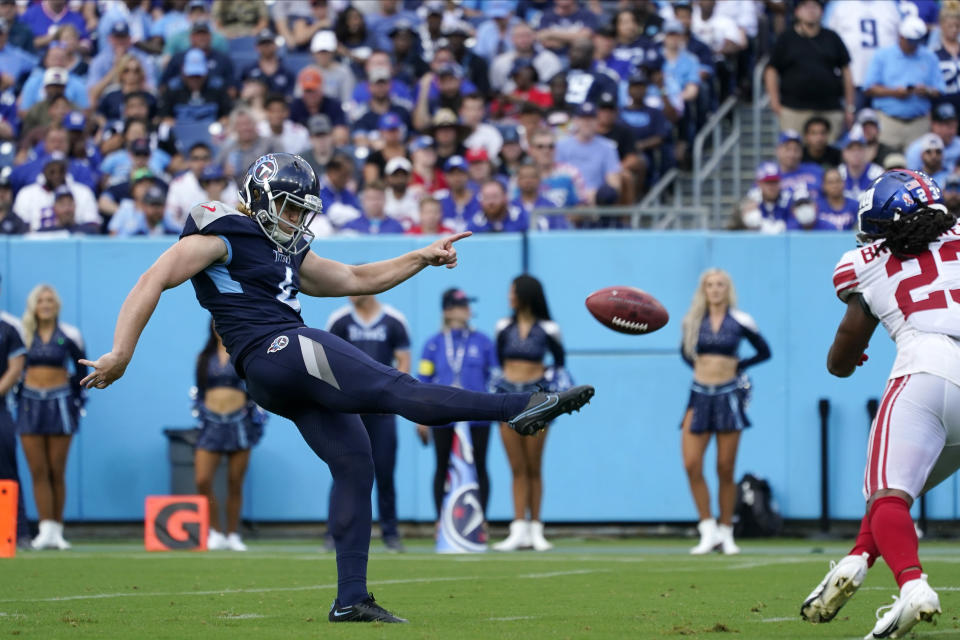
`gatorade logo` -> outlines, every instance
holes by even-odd
[[[189,550],[197,551],[206,550],[206,542],[208,531],[209,513],[208,502],[206,496],[148,496],[146,500],[145,539],[145,548],[150,551]]]

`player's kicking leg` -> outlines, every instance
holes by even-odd
[[[847,555],[838,562],[831,562],[830,569],[820,583],[811,593],[804,602],[801,608],[801,617],[805,620],[815,623],[829,622],[854,594],[861,585],[867,573],[869,555],[865,552],[861,555]]]

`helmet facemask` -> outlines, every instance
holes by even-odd
[[[256,210],[250,212],[265,234],[280,250],[292,255],[296,255],[306,250],[315,237],[309,228],[316,216],[322,212],[322,203],[316,195],[307,194],[303,197],[284,191],[272,194],[268,180],[260,187],[252,185],[252,177],[248,176],[240,195],[242,201],[249,204],[258,200],[252,192],[261,187],[266,195],[267,208]],[[297,211],[293,221],[284,216]]]

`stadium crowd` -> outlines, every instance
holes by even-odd
[[[120,236],[179,232],[191,206],[206,200],[236,201],[237,180],[256,157],[269,152],[299,152],[313,166],[321,182],[325,214],[316,221],[314,233],[430,233],[468,228],[477,232],[527,230],[533,208],[574,208],[634,203],[668,167],[686,163],[692,138],[713,107],[748,78],[761,16],[783,14],[781,3],[746,0],[657,2],[636,0],[133,0],[0,0],[0,230],[4,233],[103,233]],[[588,216],[554,214],[537,219],[539,229],[604,226],[618,223]]]
[[[756,168],[756,183],[742,203],[730,226],[776,233],[788,230],[850,230],[856,226],[859,198],[885,169],[900,168],[924,171],[939,183],[951,213],[960,214],[958,111],[960,107],[960,1],[946,0],[941,3],[923,0],[879,1],[858,0],[824,3],[819,0],[799,0],[793,4],[793,22],[774,43],[764,78],[772,109],[778,115],[780,131],[775,157]]]

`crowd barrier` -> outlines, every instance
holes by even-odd
[[[544,282],[551,311],[563,330],[569,368],[577,382],[596,385],[597,397],[582,413],[559,419],[547,434],[543,519],[552,522],[598,522],[687,521],[697,519],[680,459],[678,428],[689,392],[690,370],[679,358],[680,325],[701,271],[713,265],[727,269],[735,280],[741,308],[753,315],[772,348],[773,359],[751,370],[755,393],[748,413],[754,425],[743,437],[736,474],[750,472],[768,479],[784,517],[810,519],[820,516],[819,398],[831,399],[829,498],[832,518],[859,519],[863,511],[861,488],[868,429],[865,401],[880,394],[893,359],[894,347],[881,328],[870,343],[870,361],[847,380],[832,378],[825,369],[826,354],[843,309],[833,293],[831,273],[842,252],[855,246],[851,233],[762,236],[735,233],[601,231],[541,234],[473,237],[459,243],[460,265],[454,270],[430,269],[380,297],[406,314],[410,326],[415,366],[424,341],[440,327],[440,294],[453,285],[476,297],[474,326],[490,333],[497,319],[508,314],[507,290],[524,265]],[[170,472],[164,428],[192,426],[188,390],[193,383],[195,357],[205,341],[207,318],[188,283],[164,295],[124,378],[105,391],[93,391],[68,463],[67,521],[140,521],[146,495],[168,493]],[[40,281],[54,284],[63,298],[62,320],[80,327],[93,358],[110,348],[116,312],[137,278],[173,240],[169,239],[83,239],[77,240],[0,239],[0,307],[20,316],[29,290]],[[252,453],[243,517],[257,521],[325,521],[331,476],[288,421],[272,416],[261,444]],[[666,328],[647,336],[624,336],[602,327],[589,314],[582,302],[593,289],[620,284],[641,287],[661,300],[672,316]],[[431,489],[434,453],[419,444],[411,424],[401,419],[396,475],[399,519],[433,521]],[[318,239],[312,250],[348,264],[386,258],[421,246],[422,239],[407,237]],[[498,435],[492,436],[489,461],[492,484],[489,519],[508,520],[512,517],[509,468]],[[958,517],[956,478],[952,478],[929,495],[927,510],[931,520]],[[323,328],[330,313],[347,300],[301,298],[305,322]],[[710,484],[715,486],[712,446],[705,465]],[[25,495],[31,496],[27,466],[20,456]]]

